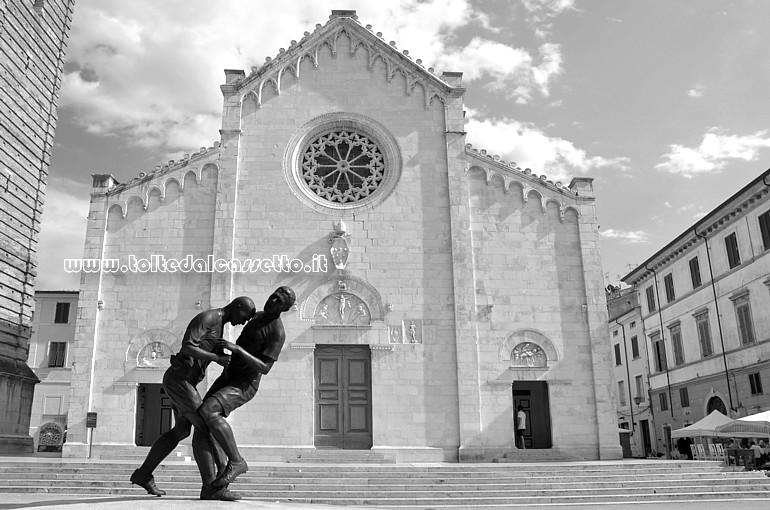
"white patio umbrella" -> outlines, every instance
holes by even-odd
[[[739,437],[744,438],[765,437],[770,437],[770,410],[741,418],[717,427],[717,433],[722,437]]]
[[[717,410],[715,410],[707,416],[697,422],[678,430],[672,431],[671,436],[674,439],[682,437],[719,437],[716,431],[718,426],[727,424],[734,421]]]

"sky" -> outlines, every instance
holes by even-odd
[[[770,59],[769,2],[758,0],[396,0],[390,2],[289,0],[279,4],[271,0],[77,0],[69,39],[39,245],[38,290],[78,289],[79,277],[63,271],[63,258],[82,258],[92,174],[111,174],[122,183],[219,140],[224,69],[250,70],[328,20],[332,9],[356,9],[358,20],[436,70],[464,72],[467,143],[566,184],[578,176],[593,177],[606,283],[619,284],[621,278],[770,166]]]

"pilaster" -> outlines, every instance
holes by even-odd
[[[460,439],[459,460],[476,460],[469,449],[478,446],[481,429],[480,408],[478,335],[475,322],[475,311],[476,307],[473,265],[473,247],[470,229],[469,195],[466,170],[463,95],[464,89],[457,88],[456,93],[449,96],[445,105],[445,122],[450,213],[455,315],[455,345],[457,357],[458,410]],[[442,78],[453,86],[460,86],[461,73],[446,73]]]
[[[584,203],[580,206],[579,229],[582,262],[584,278],[586,306],[585,310],[590,344],[597,427],[598,454],[600,460],[622,459],[622,449],[619,443],[617,417],[612,388],[614,382],[612,368],[611,345],[607,326],[608,320],[604,287],[603,270],[599,246],[599,237],[592,183],[588,180],[581,180],[579,195]],[[577,183],[573,180],[571,188]]]
[[[63,457],[74,457],[85,458],[88,454],[88,431],[86,425],[86,412],[96,411],[94,399],[94,382],[95,360],[98,343],[99,327],[99,304],[102,288],[102,272],[81,272],[80,289],[75,337],[72,352],[72,370],[71,375],[67,441],[63,447]],[[110,175],[94,175],[83,258],[101,260],[104,256],[104,250],[107,233],[107,190],[116,183]]]
[[[223,113],[221,135],[216,205],[214,223],[213,259],[231,260],[235,258],[235,225],[237,213],[238,194],[241,109],[240,97],[233,82],[243,76],[243,71],[225,70],[226,84],[220,87],[223,94]],[[233,272],[212,272],[211,286],[210,307],[223,307],[233,298]]]

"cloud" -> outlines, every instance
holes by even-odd
[[[522,104],[529,102],[532,98],[534,91],[538,91],[545,97],[549,97],[549,86],[554,77],[562,73],[562,58],[559,44],[542,44],[539,49],[539,63],[527,51],[477,37],[459,51],[449,52],[437,56],[438,65],[447,70],[462,70],[464,80],[472,81],[486,76],[492,78],[491,82],[485,85],[490,90],[504,91],[507,97],[513,99]]]
[[[620,240],[622,244],[643,244],[648,242],[649,238],[649,234],[643,231],[626,231],[611,229],[601,231],[600,236],[604,238]]]
[[[223,69],[246,69],[262,64],[266,56],[275,57],[280,47],[289,47],[291,37],[299,41],[303,33],[328,20],[329,6],[310,0],[285,2],[265,15],[263,3],[226,0],[214,3],[202,0],[107,2],[96,0],[79,0],[68,47],[66,72],[64,76],[59,107],[92,134],[121,137],[127,145],[173,151],[188,151],[216,140],[221,121],[222,98],[218,88],[224,81]],[[404,0],[375,8],[365,0],[351,0],[346,7],[358,10],[359,20],[398,45],[437,70],[464,71],[466,82],[491,77],[489,87],[500,90],[520,102],[527,102],[537,93],[547,97],[552,80],[563,71],[560,45],[545,42],[531,51],[487,39],[484,35],[494,32],[488,16],[471,6],[470,0],[445,0],[439,1]],[[551,17],[569,7],[571,2],[531,2],[532,10]],[[458,46],[456,32],[469,26],[482,34]]]
[[[552,19],[567,11],[572,10],[577,10],[575,6],[575,0],[523,0],[522,5],[527,12],[527,22],[534,26],[535,35],[539,38],[543,39],[549,36],[552,27]]]
[[[531,124],[506,119],[499,121],[478,119],[475,112],[469,111],[469,119],[466,123],[467,140],[475,147],[500,156],[502,160],[515,162],[522,168],[530,168],[537,174],[544,174],[556,181],[568,182],[571,176],[584,174],[600,169],[627,170],[630,160],[624,157],[606,158],[599,156],[588,156],[586,151],[575,146],[573,142],[555,137],[550,137]]]
[[[704,93],[704,89],[705,90],[703,85],[697,84],[694,88],[690,89],[687,93],[689,97],[694,98],[699,98],[703,97]]]
[[[36,288],[43,290],[66,290],[79,288],[79,274],[66,273],[63,269],[63,259],[68,258],[83,258],[83,240],[86,229],[89,206],[89,188],[68,179],[51,178],[46,189],[44,208],[40,239],[38,246],[38,266]]]
[[[704,136],[699,146],[691,149],[678,144],[671,144],[669,153],[662,156],[666,160],[659,164],[655,168],[689,178],[699,175],[719,172],[732,160],[753,161],[757,160],[762,149],[770,148],[770,137],[766,137],[768,130],[758,131],[749,135],[740,136],[727,134],[716,128],[712,128]]]

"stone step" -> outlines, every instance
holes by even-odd
[[[319,450],[301,453],[298,457],[288,459],[287,463],[326,463],[349,464],[367,463],[384,464],[384,463],[395,464],[395,460],[388,459],[381,453],[362,450],[335,450]]]
[[[284,473],[269,471],[252,470],[238,478],[261,483],[313,484],[358,485],[405,485],[414,486],[446,484],[460,485],[467,484],[479,486],[484,485],[525,483],[530,484],[616,484],[620,483],[635,484],[659,484],[720,480],[756,480],[756,472],[741,472],[729,473],[729,478],[722,473],[698,472],[619,474],[607,472],[600,474],[554,475],[550,473],[537,473],[526,476],[516,473],[505,474],[495,473],[484,476],[465,476],[461,473],[434,474],[430,476],[418,473],[395,474],[389,477],[377,476],[373,477],[357,476],[353,473]],[[118,470],[79,470],[75,469],[51,471],[19,470],[0,470],[0,484],[15,480],[77,480],[86,478],[113,481],[127,480],[132,472],[131,468]],[[168,470],[160,469],[155,472],[156,480],[173,481],[198,480],[199,476],[196,469],[178,470]]]
[[[424,473],[437,472],[442,473],[457,472],[465,474],[482,473],[512,473],[555,472],[559,473],[580,471],[581,472],[665,472],[698,471],[722,472],[724,468],[723,463],[716,461],[688,461],[676,462],[668,461],[660,462],[652,461],[640,463],[628,462],[608,463],[604,464],[584,462],[524,464],[520,465],[510,464],[505,465],[485,464],[393,464],[347,467],[337,471],[349,471],[357,474],[409,472]],[[32,458],[28,460],[0,461],[0,472],[9,468],[16,469],[92,469],[96,470],[109,469],[127,469],[134,464],[121,461],[91,461],[75,459],[55,460]],[[330,473],[327,466],[308,465],[302,466],[285,463],[274,464],[254,463],[251,468],[275,472],[297,472],[295,471]],[[177,460],[173,462],[170,458],[160,469],[195,469],[194,463]]]
[[[472,494],[491,496],[518,495],[562,495],[575,494],[587,491],[594,494],[655,493],[666,493],[684,490],[712,491],[738,487],[742,490],[747,487],[755,490],[770,491],[770,482],[760,482],[755,479],[747,480],[725,480],[715,479],[695,481],[680,480],[667,483],[652,483],[587,484],[574,483],[533,485],[489,484],[485,485],[463,484],[443,484],[423,486],[369,484],[334,486],[315,483],[265,483],[261,480],[242,480],[238,478],[236,489],[264,493],[269,497],[287,497],[287,495],[305,493],[312,495],[357,494],[373,495],[383,493],[393,497],[400,497],[418,493],[451,497]],[[25,480],[12,479],[0,481],[0,488],[12,487],[89,488],[126,488],[131,486],[127,479],[115,480]],[[166,490],[194,490],[200,487],[200,480],[190,479],[183,480],[156,480],[158,486]]]
[[[352,505],[428,507],[455,507],[476,508],[488,506],[557,505],[570,504],[584,505],[606,503],[632,504],[679,501],[710,500],[745,498],[748,508],[765,504],[758,501],[770,501],[770,491],[750,489],[736,493],[733,487],[721,491],[675,492],[663,494],[653,492],[646,494],[622,494],[618,495],[574,494],[566,496],[549,495],[535,496],[515,496],[491,497],[474,495],[470,497],[452,497],[444,498],[439,496],[413,497],[381,497],[347,496],[322,497],[315,494],[304,496],[291,494],[283,498],[275,496],[269,497],[259,492],[236,490],[240,495],[250,500],[275,502],[280,501],[296,503],[321,504],[340,506]],[[82,494],[82,492],[69,490],[65,488],[47,488],[9,487],[2,490],[6,493],[31,493],[40,492],[54,494]],[[102,488],[90,488],[87,494],[100,495],[116,495],[137,496],[145,492],[139,489]],[[197,496],[197,490],[167,490],[167,498]]]
[[[503,483],[536,482],[553,483],[572,481],[588,483],[643,480],[656,480],[713,478],[722,474],[718,472],[644,472],[622,473],[605,472],[515,473],[436,473],[402,472],[382,473],[373,472],[363,473],[334,471],[326,473],[309,471],[305,472],[287,472],[251,469],[244,477],[263,480],[280,478],[294,482],[310,479],[321,481],[325,483],[367,483],[371,480],[375,480],[379,483],[453,483],[461,481],[477,483]],[[81,476],[126,478],[134,471],[130,467],[122,470],[92,469],[73,469],[45,470],[23,469],[0,470],[3,478],[10,479],[21,477],[63,479]],[[195,468],[183,470],[164,470],[162,465],[155,473],[156,478],[192,477],[197,479],[198,474]],[[732,475],[744,476],[740,472]]]
[[[508,463],[551,462],[568,462],[579,461],[574,457],[563,453],[556,449],[516,449],[494,459],[493,462],[498,463]]]

